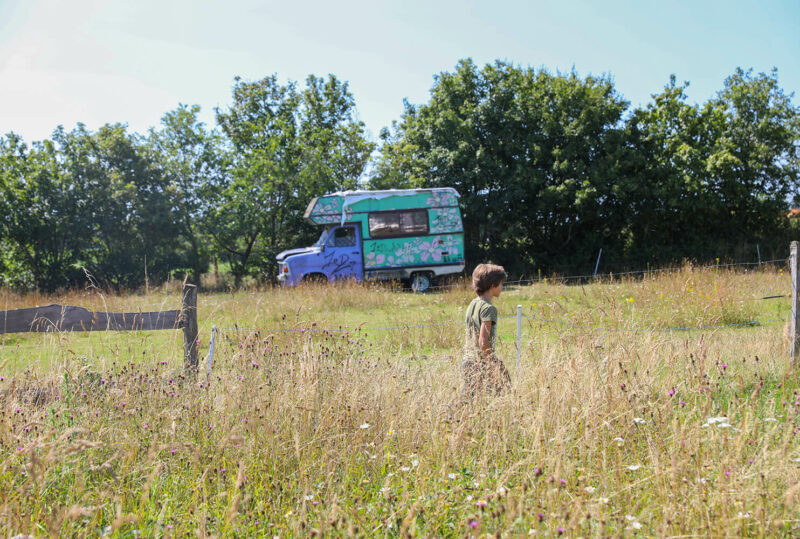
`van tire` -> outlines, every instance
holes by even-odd
[[[307,284],[327,284],[329,281],[326,275],[321,273],[310,273],[305,275],[304,275],[302,279],[302,283]]]
[[[432,274],[428,272],[417,272],[411,275],[410,283],[412,291],[416,293],[423,293],[429,290],[432,283]]]

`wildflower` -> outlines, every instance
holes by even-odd
[[[360,425],[360,429],[366,429],[370,428],[370,424],[366,422]]]
[[[475,505],[480,508],[482,508],[486,506],[486,502],[482,500],[478,500]]]
[[[473,497],[472,495],[468,495],[465,500],[468,501],[466,502],[472,501]]]
[[[634,423],[639,424],[647,423],[646,422],[646,420],[642,418],[638,417],[634,417],[633,419]]]
[[[454,473],[449,473],[448,476],[449,479],[452,480],[456,479],[456,474]]]
[[[625,518],[627,521],[631,522],[636,520],[636,516],[630,515],[626,515]]]
[[[631,523],[631,527],[638,530],[639,529],[641,529],[642,525],[640,522],[636,521],[635,521]]]
[[[166,528],[168,530],[170,530],[174,527],[171,525],[167,525]]]
[[[313,494],[308,494],[310,495],[306,495],[304,498],[305,501],[309,501],[313,500],[314,496]]]
[[[627,466],[627,469],[633,471],[635,471],[641,468],[641,465],[635,464],[637,465],[631,465]]]
[[[768,417],[768,418],[763,419],[763,422],[777,422],[777,419],[776,419],[772,417]]]
[[[419,465],[419,460],[415,459],[414,458],[411,462],[412,467],[418,467]]]
[[[404,466],[400,468],[401,471],[406,472],[410,471],[411,468],[407,466]]]
[[[594,486],[588,486],[584,488],[585,491],[590,494],[594,493],[596,489]]]
[[[601,497],[597,499],[598,502],[602,504],[608,504],[609,502],[609,498],[603,497]]]
[[[615,442],[620,446],[624,444],[624,439],[621,437],[617,437],[612,440]]]
[[[478,524],[478,522],[474,520],[473,520],[469,522],[469,526],[473,528],[477,528]]]
[[[674,396],[675,392],[674,389],[670,389],[668,392],[669,397],[670,396]]]

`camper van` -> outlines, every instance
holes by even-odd
[[[305,281],[321,281],[330,282],[343,279],[396,280],[409,281],[414,291],[425,291],[436,278],[446,275],[461,273],[465,268],[463,225],[458,202],[459,194],[452,188],[358,191],[339,192],[315,198],[308,205],[303,217],[316,225],[323,227],[319,239],[310,247],[283,251],[277,257],[279,272],[278,279],[283,285],[293,286]]]

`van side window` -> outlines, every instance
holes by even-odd
[[[412,210],[381,212],[370,213],[368,217],[370,236],[374,238],[398,236],[424,235],[428,234],[428,216],[426,208],[421,210]]]
[[[335,229],[328,239],[328,245],[332,247],[348,247],[356,245],[356,236],[354,227],[344,227]]]

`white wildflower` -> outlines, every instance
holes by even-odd
[[[360,425],[360,429],[366,429],[370,428],[370,424],[366,422]]]
[[[638,530],[639,529],[641,529],[642,525],[640,522],[636,521],[635,521],[631,523],[631,527]]]
[[[309,501],[313,500],[314,496],[313,493],[305,496],[304,497],[305,501]]]
[[[449,473],[448,475],[448,479],[452,480],[456,479],[456,474],[454,473]]]
[[[583,489],[588,493],[594,493],[596,489],[594,486],[588,486]]]
[[[612,440],[615,442],[619,445],[625,444],[624,443],[624,439],[621,437],[617,437]]]
[[[415,459],[414,458],[411,462],[412,467],[418,467],[419,465],[419,460]]]
[[[600,497],[596,500],[600,503],[603,504],[608,504],[610,500],[606,497]]]
[[[637,464],[635,465],[631,465],[627,466],[627,469],[633,471],[635,471],[641,468],[641,465]]]
[[[637,517],[633,515],[627,515],[626,514],[625,519],[630,522],[635,521],[636,521]]]
[[[638,417],[634,417],[633,419],[634,423],[639,424],[646,423],[646,420],[642,418]]]
[[[775,418],[771,417],[767,417],[762,420],[764,422],[776,422],[779,421]]]
[[[400,468],[401,471],[406,472],[410,471],[411,468],[407,466],[404,466]]]

